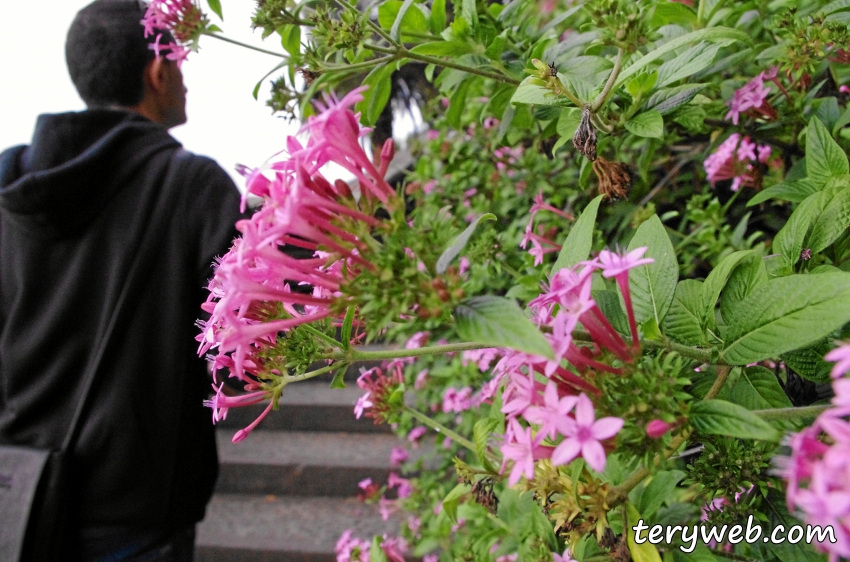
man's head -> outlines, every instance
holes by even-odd
[[[156,57],[150,46],[153,42],[168,43],[172,38],[166,33],[160,36],[145,38],[141,21],[144,15],[144,5],[137,0],[96,0],[78,13],[69,30],[66,42],[66,60],[71,78],[79,94],[88,107],[119,107],[135,110],[152,120],[169,127],[185,123],[185,89],[181,72],[177,64],[162,56]]]

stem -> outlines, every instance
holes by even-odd
[[[371,361],[409,357],[415,357],[438,354],[496,347],[492,345],[473,342],[461,342],[449,344],[409,349],[397,349],[373,351],[359,351],[355,349],[351,349],[346,352],[336,352],[321,356],[319,360],[329,359],[334,360],[345,360],[348,362]]]
[[[346,72],[375,66],[395,60],[395,57],[391,56],[386,56],[379,58],[348,65],[330,65],[325,67],[325,70],[331,72]]]
[[[340,342],[314,328],[309,324],[302,324],[301,328],[307,331],[316,337],[320,339],[334,348],[341,349],[344,347]]]
[[[590,107],[591,113],[596,113],[602,106],[605,103],[612,92],[614,85],[620,73],[624,51],[620,46],[612,71],[603,89],[591,105]]]
[[[457,63],[432,56],[418,54],[407,49],[402,46],[398,46],[393,48],[370,44],[364,44],[364,48],[377,52],[394,55],[394,58],[398,59],[407,58],[418,61],[463,71],[469,73],[489,78],[512,85],[519,85],[520,81],[514,79],[508,76]]]
[[[298,382],[310,379],[323,374],[339,368],[339,365],[333,364],[320,369],[308,372],[301,375],[297,375],[293,376],[287,375],[284,376],[285,383],[288,384],[292,382]]]
[[[278,58],[286,58],[286,55],[261,48],[226,37],[215,32],[208,32],[204,35],[214,38],[252,50],[274,56]]]
[[[404,410],[409,413],[415,418],[436,431],[443,434],[474,453],[477,451],[474,443],[424,414],[408,406],[404,406]]]
[[[645,340],[640,342],[642,347],[652,349],[661,349],[675,352],[684,357],[706,363],[714,363],[718,365],[724,365],[724,363],[715,361],[711,350],[706,350],[675,343],[671,341]],[[572,340],[580,342],[593,342],[592,336],[585,331],[576,329],[572,333]]]
[[[698,2],[697,19],[697,23],[696,27],[699,29],[703,27],[704,23],[707,0],[699,0]]]
[[[622,483],[612,488],[608,498],[608,502],[609,508],[613,508],[627,499],[629,492],[647,477],[650,473],[649,467],[642,467],[637,470]],[[685,442],[689,436],[689,432],[684,431],[672,439],[670,446],[665,452],[656,456],[652,464],[655,466],[659,466],[673,455]],[[731,370],[730,366],[722,365],[718,367],[718,376],[714,383],[704,398],[706,400],[712,399],[717,396],[725,383]]]
[[[782,420],[796,420],[802,418],[814,418],[831,407],[831,405],[814,405],[810,406],[761,410],[756,410],[752,412],[767,421]]]

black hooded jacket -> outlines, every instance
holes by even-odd
[[[79,398],[83,371],[109,318],[143,236],[150,235],[149,223],[168,224],[133,294],[129,295],[103,357],[74,448],[73,483],[75,519],[82,527],[172,528],[201,521],[217,475],[217,458],[210,410],[201,405],[211,386],[204,362],[196,354],[197,320],[214,257],[226,253],[235,234],[240,195],[226,173],[211,159],[192,155],[183,159],[183,182],[165,182],[166,172],[180,146],[163,127],[135,113],[116,109],[40,116],[31,145],[12,148],[0,154],[0,442],[59,449]],[[168,216],[160,223],[152,217],[159,197],[169,197]]]

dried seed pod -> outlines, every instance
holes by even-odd
[[[550,76],[555,77],[556,77],[558,73],[558,69],[556,67],[554,62],[549,65],[549,72]]]
[[[473,486],[472,491],[475,501],[487,509],[490,513],[494,515],[497,513],[498,505],[498,499],[493,491],[494,483],[494,479],[491,477],[486,477],[478,481]]]
[[[629,167],[624,163],[617,161],[608,161],[600,156],[593,164],[593,170],[597,174],[599,181],[599,192],[605,199],[614,200],[626,199],[631,183],[631,175]]]
[[[589,105],[585,105],[582,112],[580,123],[573,137],[573,145],[580,153],[584,155],[591,161],[595,161],[597,156],[596,152],[597,138],[595,130],[590,121],[591,114]]]

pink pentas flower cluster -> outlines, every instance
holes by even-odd
[[[152,0],[148,3],[144,18],[140,21],[144,28],[145,37],[156,36],[156,40],[151,46],[158,57],[163,52],[167,52],[166,58],[181,63],[185,60],[200,36],[206,28],[208,20],[194,0]],[[177,41],[162,42],[162,37],[167,34]]]
[[[336,558],[337,562],[368,562],[370,559],[370,553],[371,543],[353,535],[353,530],[347,529],[340,537],[335,547]],[[380,542],[380,547],[384,555],[389,562],[405,562],[405,555],[408,551],[408,546],[405,540],[399,537],[389,537],[384,534]]]
[[[388,415],[395,407],[390,401],[396,391],[404,382],[402,363],[398,362],[393,362],[381,367],[376,367],[369,369],[362,369],[357,381],[357,386],[366,391],[357,401],[354,408],[354,412],[357,419],[364,415],[375,420],[376,424],[387,420]]]
[[[727,103],[730,109],[725,118],[730,119],[737,126],[741,113],[756,118],[762,118],[770,120],[778,120],[778,115],[767,99],[770,94],[770,89],[764,81],[776,81],[778,68],[774,66],[767,71],[762,72],[751,80],[744,86],[736,90],[732,98]]]
[[[533,480],[535,461],[549,458],[555,466],[567,464],[581,456],[593,470],[603,471],[606,463],[605,441],[615,436],[624,425],[624,420],[614,417],[597,418],[591,397],[601,394],[599,389],[588,381],[587,373],[605,372],[620,376],[623,370],[610,365],[611,359],[630,364],[640,352],[637,326],[631,301],[628,277],[630,269],[651,263],[652,259],[643,257],[647,248],[639,248],[624,254],[605,250],[596,258],[556,272],[541,294],[530,303],[536,322],[552,331],[546,335],[554,351],[554,359],[506,350],[494,369],[494,380],[505,381],[502,411],[508,419],[502,450],[503,457],[502,472],[513,462],[508,484],[514,485],[523,477]],[[631,345],[615,330],[591,297],[592,274],[597,271],[607,278],[615,278],[623,295],[632,336]],[[594,346],[577,346],[571,335],[579,323],[592,336]]]
[[[754,163],[760,163],[765,164],[769,162],[772,151],[771,147],[767,145],[758,145],[751,141],[749,137],[742,137],[737,133],[733,133],[728,139],[719,145],[715,152],[704,161],[704,167],[708,179],[713,186],[719,181],[732,179],[731,191],[737,191],[742,186],[755,186],[755,179],[753,175]]]
[[[779,472],[787,481],[786,497],[789,509],[800,514],[807,524],[833,528],[835,541],[828,540],[816,545],[828,554],[831,561],[850,557],[850,453],[850,423],[846,420],[850,414],[850,379],[846,376],[850,368],[850,342],[843,342],[825,356],[826,360],[836,362],[832,372],[834,396],[831,407],[819,415],[813,425],[791,436],[788,441],[791,451],[790,457],[775,457]]]
[[[287,139],[287,156],[251,171],[247,181],[248,192],[263,198],[263,204],[250,219],[239,221],[236,226],[241,234],[229,252],[219,260],[209,287],[209,296],[202,308],[212,316],[201,323],[200,355],[215,349],[214,372],[226,367],[232,375],[244,381],[249,392],[262,391],[253,377],[266,371],[264,352],[274,346],[280,332],[287,332],[301,325],[329,318],[336,323],[342,323],[338,311],[346,309],[341,301],[340,286],[365,268],[374,269],[373,265],[360,256],[366,245],[352,232],[376,227],[380,221],[362,208],[381,204],[390,209],[398,197],[383,178],[393,154],[392,141],[387,141],[377,167],[360,146],[359,139],[369,131],[362,128],[351,107],[363,98],[361,86],[339,100],[329,98],[317,116],[310,117],[302,132],[309,134],[305,145],[292,136]],[[357,195],[344,181],[328,182],[319,170],[328,163],[337,164],[352,173],[360,181]],[[242,404],[222,397],[219,388],[210,405],[217,405],[216,420],[224,417],[226,408]],[[300,259],[280,250],[285,246],[312,254],[312,258]]]
[[[536,233],[534,229],[534,221],[537,214],[542,211],[549,211],[568,220],[573,220],[574,216],[570,213],[561,210],[546,202],[541,191],[534,198],[534,202],[530,210],[530,216],[528,225],[527,225],[520,245],[524,250],[530,242],[532,247],[528,252],[535,257],[534,266],[540,265],[543,261],[543,256],[546,254],[556,252],[561,250],[561,246],[554,241],[545,233],[541,232],[539,224]]]

